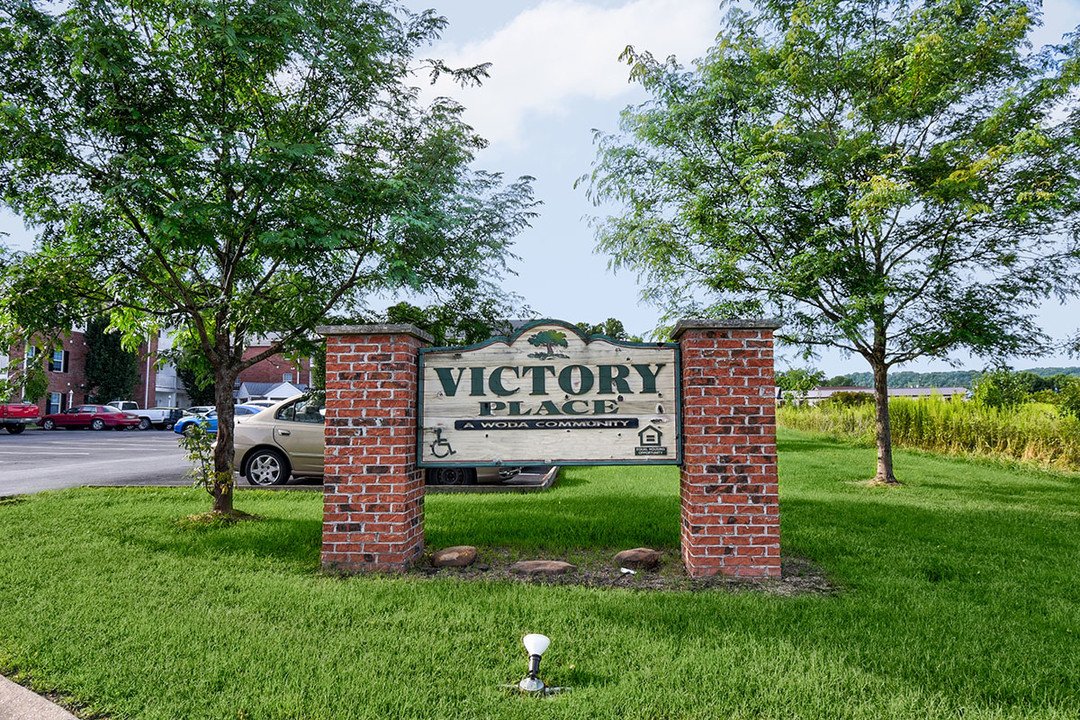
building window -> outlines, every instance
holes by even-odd
[[[60,350],[55,350],[49,365],[49,370],[53,372],[59,372],[66,373],[68,370],[68,363],[69,355],[68,351]]]
[[[49,394],[48,399],[46,414],[51,414],[63,412],[66,408],[66,395],[62,393],[58,393],[54,392]]]
[[[282,374],[282,382],[291,383],[293,379],[293,373],[287,372]]]

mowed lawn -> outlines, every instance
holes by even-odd
[[[804,557],[826,572],[836,592],[787,596],[765,590],[654,591],[458,580],[449,575],[337,578],[318,573],[321,497],[310,493],[241,492],[238,507],[264,516],[264,522],[202,531],[180,530],[175,520],[210,506],[205,492],[185,489],[93,489],[42,494],[0,506],[0,669],[110,718],[515,718],[1080,718],[1080,481],[1077,477],[905,453],[896,456],[903,489],[870,488],[860,484],[873,470],[873,452],[789,431],[781,433],[781,507],[783,552]],[[586,558],[644,544],[674,552],[679,541],[676,469],[569,469],[555,490],[537,495],[441,495],[427,498],[428,548],[468,543],[533,557]],[[573,688],[549,699],[524,697],[499,687],[523,676],[526,662],[519,638],[527,632],[545,632],[553,641],[541,667],[547,682]]]

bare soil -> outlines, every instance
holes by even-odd
[[[661,564],[656,570],[639,570],[634,573],[626,573],[612,563],[616,551],[600,552],[563,557],[544,555],[522,556],[520,551],[503,548],[480,548],[476,563],[465,568],[434,568],[430,566],[430,553],[407,574],[415,577],[472,581],[507,581],[537,584],[602,588],[619,588],[644,591],[705,591],[709,590],[752,591],[785,596],[812,594],[836,594],[840,587],[828,578],[822,569],[805,558],[790,555],[782,556],[780,580],[739,579],[720,576],[705,578],[691,578],[686,574],[677,551],[663,550]],[[564,574],[548,576],[530,576],[513,573],[510,568],[516,561],[537,559],[563,560],[575,565],[576,569]]]

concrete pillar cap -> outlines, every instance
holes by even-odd
[[[678,321],[672,333],[672,339],[677,340],[680,336],[689,331],[720,330],[748,329],[757,330],[777,330],[782,324],[779,319],[749,319],[729,318],[725,319],[713,318],[686,318]]]

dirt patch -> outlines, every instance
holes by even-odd
[[[648,591],[700,591],[718,589],[732,591],[753,591],[784,596],[815,594],[835,594],[841,589],[827,577],[824,570],[807,559],[795,556],[783,556],[781,564],[781,580],[737,579],[719,576],[707,578],[691,578],[685,573],[677,551],[661,550],[661,562],[657,570],[639,570],[633,573],[623,571],[611,562],[617,551],[580,553],[558,556],[542,553],[528,555],[506,548],[481,548],[475,564],[462,568],[435,568],[430,565],[430,554],[416,566],[407,572],[408,576],[435,579],[455,579],[469,581],[505,581],[535,584],[614,588]],[[514,573],[510,568],[517,562],[538,559],[565,560],[576,568],[564,574],[550,576],[531,576]]]

